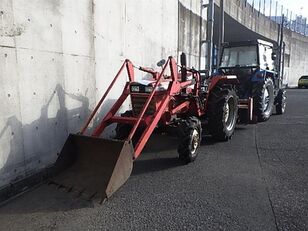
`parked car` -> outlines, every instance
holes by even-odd
[[[298,81],[298,88],[304,88],[302,87],[307,88],[308,88],[308,76],[301,76]]]

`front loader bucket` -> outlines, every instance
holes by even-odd
[[[98,196],[101,201],[108,198],[126,182],[131,173],[133,165],[133,154],[134,150],[130,142],[127,141],[111,140],[80,135],[74,135],[70,134],[56,162],[54,167],[56,174],[52,181],[61,187],[65,187],[70,191],[75,191],[88,196],[90,200]]]

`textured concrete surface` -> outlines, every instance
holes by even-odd
[[[28,176],[54,162],[69,132],[76,132],[96,100],[94,51],[93,46],[93,32],[88,29],[93,27],[92,1],[84,0],[76,2],[68,0],[64,1],[33,1],[29,2],[24,0],[2,0],[0,4],[0,82],[1,86],[0,97],[1,104],[0,121],[0,188],[3,186]]]
[[[95,204],[61,191],[50,185],[44,185],[13,200],[0,208],[0,231],[10,226],[10,230],[263,230],[308,230],[308,147],[307,118],[308,110],[308,90],[288,90],[288,107],[285,115],[273,115],[268,122],[245,126],[238,126],[235,135],[231,141],[226,143],[215,143],[206,138],[201,148],[201,152],[196,162],[183,166],[177,161],[176,141],[167,137],[157,137],[150,142],[145,153],[135,163],[133,174],[125,185],[108,201],[102,205]]]
[[[158,61],[171,55],[177,58],[178,38],[178,1],[171,1],[167,3],[163,1],[125,1],[121,0],[109,1],[105,0],[101,1],[83,0],[77,2],[72,0],[51,0],[37,1],[15,0],[0,0],[0,101],[2,102],[0,114],[0,189],[21,179],[27,177],[53,163],[62,147],[68,134],[77,132],[94,106],[108,86],[124,59],[129,58],[137,65],[146,65],[154,68]],[[103,106],[100,117],[118,96],[125,81],[125,75],[123,81],[116,85]]]
[[[136,65],[144,65],[155,69],[158,60],[172,56],[177,57],[179,52],[186,51],[189,58],[189,65],[199,68],[199,31],[200,27],[197,13],[201,11],[198,1],[191,0],[155,1],[157,0],[127,1],[121,0],[109,1],[105,0],[101,1],[83,0],[77,2],[70,0],[44,1],[2,0],[0,4],[0,82],[1,86],[0,99],[3,103],[0,118],[0,189],[31,175],[53,163],[61,149],[68,134],[77,132],[93,107],[105,91],[124,60],[129,57]],[[96,121],[100,118],[117,98],[126,80],[124,75],[110,93]],[[181,16],[181,26],[179,26],[179,12],[184,12]],[[136,79],[142,79],[144,75],[137,74]],[[121,111],[125,111],[129,104],[125,104]],[[179,44],[179,33],[183,44]],[[113,135],[112,130],[108,130],[109,135]]]

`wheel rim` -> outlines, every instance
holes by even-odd
[[[226,125],[227,130],[231,130],[233,128],[235,121],[235,102],[233,97],[230,97],[225,105],[224,116],[224,121]]]
[[[266,87],[263,95],[263,109],[264,113],[268,108],[269,106],[270,98],[269,89],[267,88]]]
[[[198,129],[194,129],[192,135],[192,139],[191,152],[192,156],[195,156],[197,149],[199,145],[200,136],[198,131],[196,130]]]
[[[281,108],[283,113],[284,113],[286,106],[286,96],[284,95],[283,94]]]
[[[224,119],[225,123],[227,123],[230,116],[230,113],[229,100],[225,107],[224,115]]]

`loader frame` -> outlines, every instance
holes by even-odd
[[[180,144],[185,146],[178,150],[180,159],[186,163],[194,161],[197,155],[189,151],[190,146],[194,143],[195,148],[199,147],[201,141],[202,129],[200,120],[207,117],[208,103],[211,99],[211,91],[215,92],[222,87],[229,92],[238,81],[235,76],[212,76],[206,86],[201,86],[201,77],[198,71],[186,67],[185,55],[182,55],[180,70],[173,56],[169,57],[159,72],[143,67],[135,67],[130,60],[126,59],[82,128],[78,134],[70,134],[62,149],[54,166],[55,174],[51,182],[70,191],[76,189],[79,194],[86,194],[89,199],[100,197],[101,202],[108,198],[126,182],[132,172],[133,162],[141,153],[151,135],[156,127],[165,128],[174,127],[182,131]],[[126,70],[128,79],[120,96],[105,115],[93,131],[88,127],[124,70]],[[106,127],[114,123],[125,129],[125,136],[112,139],[106,139],[101,137]],[[153,78],[148,85],[135,82],[135,69],[151,74]],[[128,113],[118,114],[121,107],[129,96],[131,98],[133,110]],[[191,141],[191,134],[186,131],[194,131],[198,133]],[[145,91],[133,91],[136,86]],[[132,102],[137,99],[142,101],[137,105]],[[150,91],[144,90],[150,86]],[[86,134],[90,129],[92,134]],[[171,72],[166,74],[167,69]],[[236,103],[238,99],[233,98]],[[213,108],[213,101],[211,107]]]
[[[117,116],[116,114],[127,98],[135,94],[146,94],[140,93],[134,93],[130,92],[130,83],[134,81],[134,69],[135,67],[130,60],[126,59],[99,102],[81,130],[80,134],[84,135],[89,125],[106,98],[112,88],[118,79],[122,72],[126,69],[129,79],[124,88],[121,95],[109,111],[108,111],[103,119],[93,132],[91,136],[95,137],[99,137],[105,129],[108,126],[113,123],[124,123],[133,125],[133,126],[126,140],[130,142],[134,136],[138,128],[141,124],[145,126],[145,129],[134,147],[134,154],[133,159],[136,159],[141,153],[150,136],[160,120],[164,115],[165,113],[171,115],[176,114],[180,112],[187,111],[192,107],[191,101],[185,101],[179,104],[175,107],[168,107],[171,98],[178,94],[183,89],[187,88],[187,86],[194,85],[193,91],[193,95],[198,96],[200,87],[200,76],[198,72],[192,72],[193,78],[184,82],[180,82],[178,75],[178,70],[176,62],[173,57],[169,57],[167,61],[163,67],[161,72],[156,72],[143,67],[137,68],[141,71],[150,73],[156,81],[151,92],[147,97],[147,99],[140,113],[137,117],[125,117]],[[145,115],[149,105],[155,94],[160,94],[155,91],[165,75],[164,74],[169,65],[171,74],[168,78],[169,85],[166,91],[162,94],[163,98],[159,103],[158,110],[152,115]],[[199,107],[197,111],[198,116],[202,116],[202,111]],[[168,119],[164,119],[165,123],[168,123]],[[170,118],[172,116],[165,116]]]

